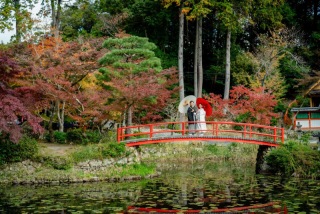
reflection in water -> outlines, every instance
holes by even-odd
[[[157,179],[123,183],[92,183],[50,186],[8,186],[0,187],[0,213],[96,213],[199,213],[224,213],[228,212],[237,213],[296,213],[300,212],[309,213],[320,213],[320,182],[311,180],[300,180],[294,179],[284,180],[279,177],[269,176],[254,176],[254,169],[245,171],[241,168],[220,164],[216,165],[199,163],[193,163],[192,167],[183,165],[174,167],[168,165],[161,168],[162,176]],[[250,165],[245,168],[250,169]]]
[[[285,206],[281,207],[277,202],[269,202],[271,203],[264,204],[260,204],[251,206],[247,206],[230,208],[219,209],[209,210],[194,210],[190,209],[186,210],[171,210],[167,209],[145,208],[129,206],[126,213],[136,214],[151,213],[182,213],[186,214],[199,213],[203,212],[206,213],[224,213],[226,212],[231,213],[229,212],[236,213],[280,213],[287,214],[288,212]],[[280,208],[275,208],[275,206],[279,207],[280,206]]]
[[[269,213],[287,213],[285,206],[282,206],[280,202],[276,201],[271,202],[272,200],[268,193],[259,182],[255,185],[251,185],[247,186],[243,184],[222,184],[218,183],[214,180],[209,180],[205,182],[203,186],[194,187],[189,189],[185,187],[181,189],[177,186],[171,185],[173,182],[169,180],[164,181],[155,181],[157,182],[150,181],[142,191],[138,201],[133,205],[128,207],[128,213],[163,212],[161,211],[173,212],[196,213],[202,211],[217,213],[229,211],[245,213],[250,211],[252,213],[262,212]]]

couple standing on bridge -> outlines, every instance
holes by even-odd
[[[196,132],[196,130],[199,130],[200,134],[201,137],[206,130],[207,130],[205,116],[206,116],[206,112],[204,109],[202,104],[200,102],[198,105],[198,109],[195,105],[194,101],[190,101],[189,106],[187,111],[188,123],[189,135],[194,135]]]

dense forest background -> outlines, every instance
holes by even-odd
[[[11,140],[17,141],[23,128],[12,122],[21,123],[27,120],[33,131],[40,133],[44,129],[53,134],[54,124],[58,124],[59,131],[64,133],[66,124],[78,122],[78,126],[95,127],[101,129],[106,122],[112,120],[123,124],[140,123],[165,119],[176,120],[177,106],[181,98],[192,94],[205,97],[213,104],[216,112],[211,119],[218,119],[223,117],[222,103],[229,99],[230,119],[241,122],[252,122],[278,125],[288,109],[294,106],[309,106],[303,95],[304,90],[320,79],[320,56],[320,0],[176,0],[77,0],[66,2],[59,0],[18,0],[12,1],[0,0],[0,30],[12,29],[15,25],[16,34],[11,43],[0,45],[0,85],[1,134],[9,133]],[[250,101],[249,106],[257,105],[248,112],[232,110],[244,107],[239,107],[240,100]],[[41,8],[36,19],[31,17],[30,10],[41,1]],[[267,115],[264,119],[256,114]],[[280,124],[290,126],[290,122]],[[44,18],[50,22],[44,23]]]

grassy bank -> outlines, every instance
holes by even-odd
[[[118,164],[115,160],[128,157],[133,154],[134,149],[125,147],[125,145],[111,142],[105,142],[97,144],[79,145],[65,145],[42,143],[38,143],[34,140],[29,138],[24,138],[20,144],[16,145],[6,144],[7,148],[1,150],[0,155],[2,162],[0,174],[0,183],[41,183],[64,182],[85,182],[106,180],[111,181],[146,178],[156,174],[159,169],[165,171],[166,167],[173,167],[169,164],[184,164],[188,167],[193,166],[193,163],[209,163],[210,167],[214,164],[231,164],[242,169],[247,168],[251,169],[255,165],[258,146],[238,143],[174,143],[158,144],[141,146],[138,150],[140,154],[139,158],[139,162],[131,162],[131,164]],[[267,160],[272,172],[287,175],[296,174],[302,176],[315,176],[319,174],[320,164],[320,157],[319,152],[312,149],[308,145],[292,141],[288,141],[284,146],[276,149],[272,149],[267,156]],[[90,167],[90,161],[111,159],[115,163],[105,168],[92,171],[77,167],[80,163],[85,163]],[[10,156],[4,151],[13,151]],[[207,171],[216,171],[214,168]]]
[[[17,144],[13,144],[9,142],[0,145],[0,183],[58,183],[85,182],[106,180],[117,181],[127,179],[139,179],[156,174],[155,166],[151,164],[139,163],[132,162],[129,164],[118,164],[116,160],[126,159],[132,152],[122,144],[111,142],[105,142],[97,144],[79,145],[66,145],[46,143],[40,143],[31,138],[25,137]],[[90,161],[100,161],[108,159],[111,163],[107,168],[103,167],[93,170],[90,169]],[[76,167],[81,163],[87,163],[89,170]]]
[[[94,172],[88,172],[81,170],[72,169],[66,170],[58,170],[51,168],[40,166],[35,171],[31,170],[21,169],[13,171],[7,170],[0,170],[0,183],[33,184],[56,183],[72,183],[85,182],[108,181],[112,181],[135,180],[145,178],[156,175],[155,168],[153,165],[143,164],[136,164],[120,166],[114,166],[110,167],[106,170]]]

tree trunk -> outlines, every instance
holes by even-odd
[[[51,0],[51,10],[52,16],[51,14],[52,20],[52,25],[51,23],[53,34],[56,36],[54,37],[58,37],[59,33],[60,20],[61,10],[61,6],[62,0],[57,0],[57,3],[56,5],[55,2],[56,0]]]
[[[13,3],[14,1],[15,15],[15,23],[16,33],[15,38],[16,36],[16,42],[21,42],[21,16],[20,11],[21,13],[20,9],[21,5],[20,4],[20,0],[14,0]]]
[[[132,116],[133,112],[132,105],[130,105],[128,109],[127,118],[127,126],[131,126],[132,124],[132,118],[133,118]],[[129,134],[133,133],[131,131],[131,129],[126,129],[126,132],[124,133]]]
[[[49,140],[52,144],[54,141],[54,133],[52,125],[53,124],[53,120],[56,110],[56,103],[53,103],[51,106],[50,114],[50,118],[48,126],[49,136]]]
[[[231,39],[231,30],[228,29],[227,35],[226,48],[226,66],[225,81],[224,98],[226,100],[230,99],[229,98],[230,86],[230,57]]]
[[[58,0],[57,3],[57,8],[56,17],[55,22],[56,20],[55,24],[56,24],[55,26],[56,32],[59,32],[60,20],[61,10],[61,6],[62,0]]]
[[[196,37],[195,42],[194,65],[194,96],[196,96],[197,98],[198,92],[198,62],[198,51],[199,47],[198,49],[199,41],[198,43],[199,37],[199,23],[197,18],[196,27]]]
[[[182,12],[183,4],[181,4],[179,20],[179,44],[178,57],[178,61],[179,79],[179,87],[180,87],[179,92],[180,102],[185,97],[184,92],[184,81],[183,62],[183,58],[184,40],[184,15]],[[180,122],[183,122],[184,118],[184,114],[182,113],[180,113]]]
[[[202,54],[202,18],[201,16],[198,20],[199,24],[198,29],[199,33],[198,44],[198,75],[199,73],[198,80],[198,96],[196,97],[202,97],[203,79],[203,71]]]
[[[64,119],[65,105],[65,101],[62,101],[62,106],[60,110],[60,102],[58,99],[56,102],[57,110],[57,114],[59,125],[59,132],[64,132]]]
[[[52,20],[51,24],[51,28],[54,29],[56,25],[56,15],[55,4],[55,0],[51,0],[51,16]]]

